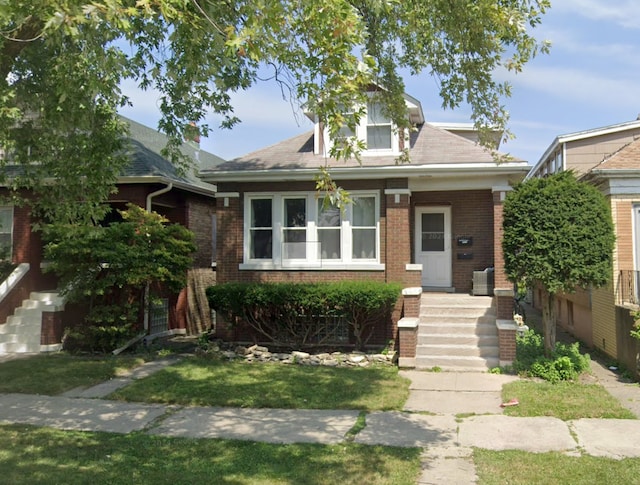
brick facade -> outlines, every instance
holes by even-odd
[[[473,271],[483,270],[488,267],[494,266],[494,219],[492,195],[490,190],[473,190],[471,191],[415,192],[411,195],[412,214],[417,207],[438,206],[450,206],[451,210],[452,285],[457,292],[467,293],[472,290]],[[457,237],[473,237],[473,245],[464,247],[457,246]],[[411,238],[412,244],[411,255],[415,252],[414,244],[415,220],[411,215]],[[463,259],[470,255],[471,259]]]

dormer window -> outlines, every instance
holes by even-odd
[[[358,105],[345,109],[344,116],[348,119],[355,111],[359,111],[361,115],[356,125],[352,129],[345,123],[339,130],[338,136],[348,141],[356,141],[359,146],[365,146],[361,152],[361,156],[400,156],[403,150],[408,148],[409,136],[408,130],[399,130],[389,115],[385,114],[384,103],[380,102],[380,96],[385,95],[380,91],[370,93],[366,106]],[[329,156],[333,143],[329,136],[329,131],[320,121],[316,114],[311,111],[304,112],[315,123],[314,140],[314,155]],[[418,125],[424,123],[424,117],[420,103],[411,96],[404,94],[409,124]]]
[[[382,107],[380,103],[370,102],[367,106],[366,144],[368,150],[393,150],[393,135],[391,119],[383,113]]]

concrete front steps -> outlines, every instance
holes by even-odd
[[[42,351],[55,350],[49,346],[41,346],[42,318],[43,312],[53,312],[62,310],[64,306],[63,299],[55,292],[32,292],[28,300],[23,300],[22,306],[16,309],[13,315],[9,316],[6,322],[0,326],[0,354],[21,353],[37,353]]]
[[[431,293],[422,293],[415,364],[417,369],[430,369],[437,367],[446,371],[486,371],[499,365],[499,342],[494,303],[492,297],[459,294]]]

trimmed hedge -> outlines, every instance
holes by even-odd
[[[335,342],[335,320],[344,319],[354,335],[357,347],[362,349],[373,333],[376,324],[385,323],[401,292],[401,285],[366,281],[345,281],[329,283],[228,283],[209,287],[206,291],[210,307],[231,323],[241,319],[272,343],[282,345],[310,346]]]

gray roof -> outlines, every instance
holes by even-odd
[[[129,125],[129,147],[131,163],[124,168],[119,181],[124,182],[129,178],[141,178],[156,177],[180,184],[188,191],[190,185],[195,189],[199,189],[212,192],[215,188],[210,184],[205,183],[196,177],[195,171],[207,167],[211,167],[224,162],[220,157],[199,149],[196,145],[189,142],[182,143],[181,151],[193,161],[194,168],[184,170],[183,174],[168,160],[160,153],[166,145],[168,140],[166,136],[158,131],[129,119],[122,117]]]
[[[205,178],[215,179],[216,173],[227,172],[275,171],[282,170],[315,169],[328,163],[334,167],[345,168],[359,167],[357,160],[339,161],[314,154],[314,134],[312,130],[259,150],[202,171]],[[471,141],[425,122],[410,135],[410,148],[411,164],[417,166],[434,165],[495,164],[495,158],[491,151]],[[367,167],[389,167],[397,165],[396,155],[372,156],[362,155],[363,169]],[[511,159],[516,162],[523,162],[518,159]]]

